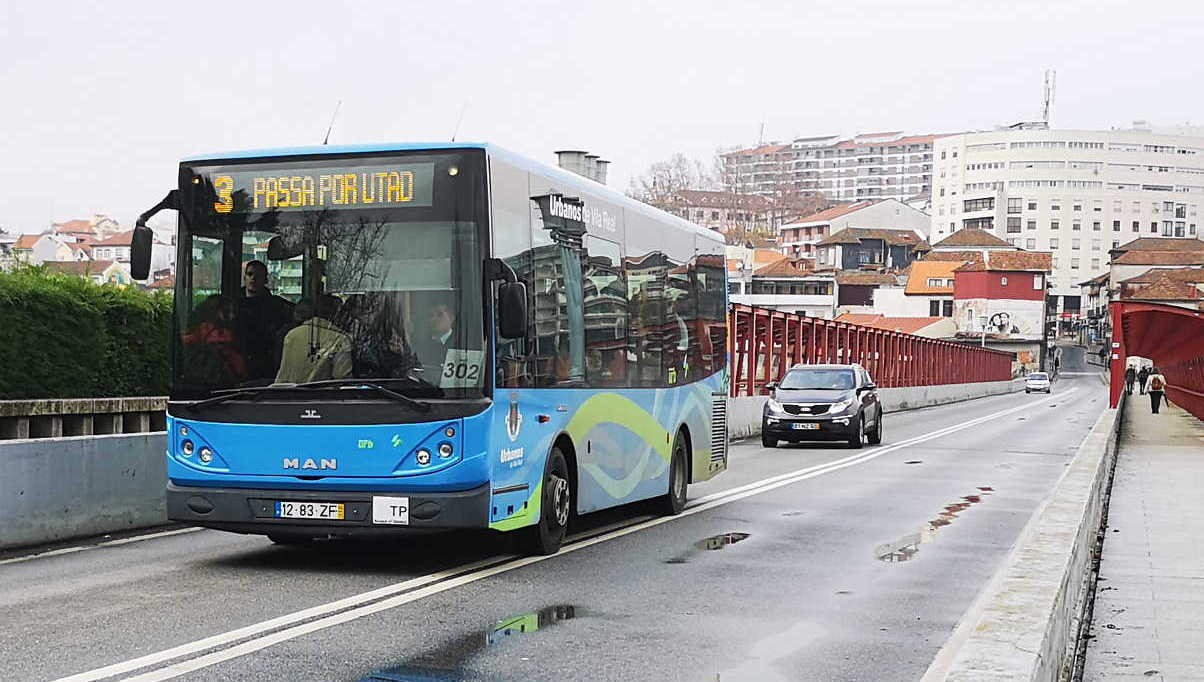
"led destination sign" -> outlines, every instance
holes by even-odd
[[[434,163],[392,164],[368,166],[332,167],[270,171],[255,170],[214,173],[209,176],[217,198],[212,207],[216,213],[223,214],[273,210],[288,211],[320,210],[327,208],[359,209],[364,208],[431,207],[434,172]]]

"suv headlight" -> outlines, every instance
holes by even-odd
[[[770,413],[778,414],[782,414],[784,410],[782,406],[779,402],[772,398],[770,398],[766,404],[767,408]]]
[[[851,398],[832,404],[829,409],[829,412],[833,414],[838,414],[844,412],[854,404],[854,400]]]

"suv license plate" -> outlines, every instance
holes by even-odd
[[[303,502],[283,501],[277,501],[275,505],[275,517],[280,518],[307,519],[336,520],[343,520],[345,516],[344,503]]]
[[[811,422],[797,422],[792,424],[792,430],[819,430],[820,426],[819,423]]]

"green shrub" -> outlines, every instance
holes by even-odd
[[[97,285],[83,278],[49,273],[43,268],[32,267],[0,274],[0,399],[63,398],[166,395],[168,382],[168,347],[171,323],[171,296],[112,285]]]

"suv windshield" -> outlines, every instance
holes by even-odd
[[[788,372],[778,388],[790,390],[850,390],[856,385],[852,370],[842,369],[796,369]]]
[[[456,156],[426,156],[394,160],[341,158],[317,168],[314,161],[183,169],[181,187],[198,186],[181,211],[180,237],[184,242],[177,291],[172,398],[203,399],[220,389],[361,379],[387,384],[390,390],[411,397],[471,398],[481,396],[485,377],[480,231],[474,213],[476,173],[464,171]],[[325,192],[333,199],[342,190],[342,205],[307,205]],[[263,191],[265,180],[275,184]]]

